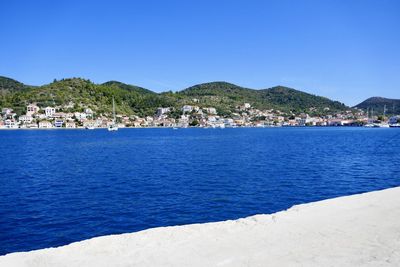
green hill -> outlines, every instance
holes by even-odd
[[[175,93],[171,92],[157,93],[144,88],[115,81],[111,81],[101,84],[97,84],[81,78],[74,78],[64,79],[40,86],[32,87],[8,78],[1,77],[0,82],[3,89],[0,98],[0,107],[11,107],[19,114],[24,113],[26,105],[36,102],[40,107],[51,106],[60,106],[61,110],[70,112],[81,111],[85,108],[90,108],[98,114],[109,114],[111,110],[112,97],[114,96],[118,113],[142,116],[153,115],[158,107],[174,107],[176,111],[186,104],[197,105],[203,107],[216,107],[219,114],[227,115],[235,111],[236,107],[248,102],[254,107],[262,110],[273,109],[296,114],[304,112],[314,115],[330,113],[350,109],[339,102],[306,93],[293,89],[281,86],[260,90],[246,88],[225,82],[213,82],[196,85]]]
[[[372,109],[376,115],[382,115],[384,112],[384,108],[386,105],[386,114],[400,114],[400,99],[391,99],[380,97],[371,97],[366,100],[355,106],[355,108],[359,108],[365,110],[363,111],[367,111],[367,108],[371,113]]]
[[[22,90],[27,88],[29,86],[24,85],[24,84],[13,79],[2,76],[0,76],[0,91],[4,91],[2,92],[9,91],[17,91]]]
[[[140,87],[123,83],[122,82],[114,81],[109,81],[102,84],[101,85],[108,87],[114,87],[122,89],[129,91],[134,91],[138,93],[145,94],[156,94],[156,93],[150,90]]]
[[[290,110],[294,112],[306,112],[310,113],[310,109],[314,109],[313,113],[321,113],[321,114],[347,110],[350,108],[345,105],[337,101],[333,101],[327,98],[310,94],[290,88],[282,86],[277,86],[265,90],[261,90],[261,96],[264,103],[270,103],[277,108],[283,110]]]
[[[178,93],[180,95],[187,98],[184,100],[188,101],[187,97],[199,99],[199,103],[216,107],[222,110],[232,110],[232,108],[239,105],[243,105],[244,102],[249,103],[256,108],[261,109],[274,109],[286,112],[300,113],[305,112],[313,114],[323,114],[346,110],[350,108],[339,102],[330,100],[326,98],[310,94],[286,87],[282,86],[273,87],[268,89],[258,90],[241,87],[227,82],[213,82],[196,85],[188,88]]]
[[[153,93],[149,90],[132,86],[133,89],[128,90],[115,84],[108,85],[104,84],[97,85],[88,80],[78,78],[64,79],[42,86],[31,88],[27,88],[7,94],[2,95],[0,99],[0,107],[12,107],[20,115],[29,103],[37,103],[40,107],[51,106],[64,106],[74,102],[74,107],[69,107],[61,110],[70,112],[81,111],[87,107],[92,109],[98,114],[111,113],[112,96],[115,98],[117,112],[129,115],[135,114],[141,116],[149,115],[155,113],[155,107],[170,105],[174,103],[166,102],[168,98],[164,98],[157,94]]]

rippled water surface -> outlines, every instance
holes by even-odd
[[[96,236],[136,231],[153,227],[233,219],[261,213],[269,213],[288,208],[295,204],[391,187],[400,185],[400,129],[324,128],[238,129],[123,129],[115,133],[99,130],[0,131],[0,255],[8,253],[62,245]]]

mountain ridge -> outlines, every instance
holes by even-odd
[[[76,105],[75,109],[81,109],[86,106],[100,113],[109,112],[111,108],[111,98],[114,97],[117,104],[117,111],[128,114],[136,114],[142,116],[153,115],[158,107],[171,107],[178,109],[184,105],[198,105],[204,107],[215,107],[220,115],[230,115],[238,106],[248,103],[259,110],[278,110],[288,114],[308,113],[313,114],[324,114],[344,111],[351,108],[342,103],[323,97],[280,85],[264,89],[253,89],[240,86],[224,81],[220,81],[197,84],[175,92],[170,91],[158,93],[145,88],[116,81],[110,81],[98,84],[84,78],[70,78],[55,80],[51,83],[34,87],[27,86],[15,80],[4,77],[4,90],[8,92],[0,94],[0,107],[10,106],[21,112],[27,104],[34,102],[38,103],[42,106],[53,105],[64,105],[71,102]],[[5,87],[11,85],[9,89]]]
[[[400,99],[395,99],[382,97],[378,96],[374,96],[367,99],[353,107],[354,108],[358,108],[364,110],[366,113],[367,111],[371,112],[373,111],[376,115],[384,113],[384,109],[386,105],[386,114],[400,114]]]

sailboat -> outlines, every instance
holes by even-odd
[[[108,131],[117,131],[118,129],[118,127],[116,123],[115,107],[115,105],[114,96],[112,100],[113,106],[113,118],[112,125],[111,123],[108,127]]]
[[[384,122],[381,122],[381,123],[377,125],[381,128],[388,128],[390,127],[388,123]],[[385,120],[386,116],[386,109],[387,111],[386,106],[385,104],[384,107],[383,120]]]

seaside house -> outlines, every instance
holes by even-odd
[[[86,128],[91,127],[96,127],[98,126],[96,122],[97,121],[91,120],[84,120],[82,124],[84,125],[82,126]]]
[[[74,122],[66,122],[66,128],[76,128],[76,123]]]
[[[53,117],[53,116],[55,113],[55,108],[53,107],[46,107],[45,110],[45,114],[47,118]]]
[[[16,113],[13,112],[13,109],[7,108],[6,108],[2,110],[2,113],[3,117],[2,115],[3,120],[10,119],[14,119],[16,117]]]
[[[23,115],[18,118],[19,122],[21,122],[23,124],[32,123],[33,119],[33,117],[29,115]]]
[[[18,126],[17,122],[13,119],[6,119],[4,122],[4,126],[5,128],[14,129],[18,128]]]
[[[86,119],[87,117],[86,113],[76,112],[75,111],[74,115],[76,119],[81,121]]]
[[[59,128],[63,127],[64,121],[61,119],[55,119],[54,123],[54,127]]]
[[[53,124],[52,126],[51,122],[47,121],[40,121],[38,125],[40,126],[38,127],[44,129],[53,128]]]
[[[26,108],[27,112],[26,110],[26,115],[28,116],[32,116],[37,113],[39,112],[40,108],[35,104],[29,104]]]
[[[30,123],[28,123],[23,126],[26,128],[30,128],[35,129],[33,128],[38,128],[38,124],[34,122]]]
[[[334,119],[329,119],[328,121],[328,125],[331,126],[343,126],[343,123],[341,119],[336,119],[336,118]]]

